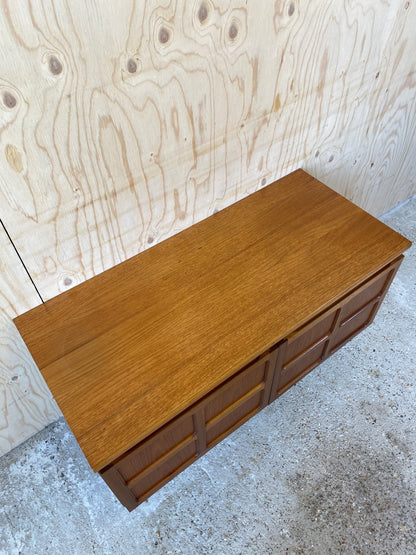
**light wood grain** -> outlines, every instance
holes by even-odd
[[[100,469],[173,418],[310,319],[321,312],[394,259],[411,245],[409,241],[299,169],[292,174],[120,265],[18,317],[15,322],[54,395],[93,469]]]
[[[12,321],[0,311],[0,456],[15,447],[58,418],[61,414],[45,382],[15,327]]]
[[[317,175],[326,183],[375,215],[379,215],[415,193],[416,189],[416,79],[414,54],[416,46],[416,37],[413,31],[416,24],[416,7],[414,2],[388,2],[374,10],[370,3],[356,4],[354,24],[359,24],[361,11],[373,39],[367,33],[363,44],[362,65],[366,68],[360,83],[351,83],[347,73],[343,72],[340,77],[348,94],[339,106],[340,112],[334,123],[332,131],[317,148],[316,156],[306,160],[305,169]],[[325,162],[332,158],[331,164]]]
[[[241,198],[301,165],[371,212],[378,215],[415,192],[415,96],[416,3],[401,1],[260,0],[256,2],[213,0],[159,2],[155,0],[113,2],[45,0],[11,2],[4,0],[0,14],[0,193],[2,216],[42,295],[47,299],[135,254]]]
[[[39,304],[40,300],[3,229],[0,226],[0,456],[8,451],[56,419],[61,414],[51,394],[25,345],[12,320],[18,313],[23,312]]]

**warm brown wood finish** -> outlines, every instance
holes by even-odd
[[[5,308],[6,317],[0,317],[0,453],[5,452],[52,421],[58,412],[45,396],[40,375],[32,361],[21,354],[23,347],[7,314],[15,316],[41,303],[26,270],[44,300],[50,299],[222,209],[300,166],[369,212],[379,215],[416,193],[416,2],[407,0],[174,0],[15,0],[3,0],[0,11],[0,218],[13,244],[13,248],[0,238],[0,310]],[[16,368],[25,374],[25,380],[9,380]]]
[[[277,363],[271,395],[271,401],[285,391],[373,321],[376,313],[404,257],[400,256],[397,260],[390,264],[343,299],[314,320],[292,334],[283,342],[279,350]]]
[[[93,469],[102,470],[135,446],[142,446],[144,441],[193,407],[258,357],[286,339],[289,359],[279,359],[287,367],[298,353],[306,352],[298,368],[292,367],[287,384],[339,346],[370,321],[391,277],[380,278],[351,294],[391,263],[411,245],[409,241],[304,172],[299,170],[171,238],[17,318],[15,322]],[[263,389],[245,391],[238,386],[207,403],[208,423],[200,414],[192,417],[192,423],[199,422],[199,431],[190,432],[183,438],[173,433],[174,446],[156,456],[164,470],[155,467],[152,489],[159,486],[164,474],[174,473],[221,437],[265,402],[266,380]],[[136,485],[135,499],[149,494],[144,486]],[[272,397],[283,389],[274,378]],[[316,317],[318,323],[305,328]],[[126,484],[133,478],[123,474]],[[302,327],[301,334],[290,336]]]
[[[394,259],[411,243],[304,172],[299,170],[179,234],[17,318],[15,322],[93,469],[99,470],[179,414],[261,354],[318,314]]]
[[[371,323],[402,261],[402,255],[325,312],[292,334],[268,353],[230,379],[184,413],[166,425],[100,472],[103,478],[126,508],[132,510],[152,494],[270,402],[274,400],[354,336]]]
[[[240,372],[172,422],[162,428],[100,473],[103,478],[130,511],[217,443],[268,404],[276,360],[276,349]]]

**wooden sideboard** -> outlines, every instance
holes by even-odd
[[[144,252],[16,318],[16,324],[93,470],[99,473],[129,511],[279,395],[372,322],[410,242],[303,171],[297,171]]]

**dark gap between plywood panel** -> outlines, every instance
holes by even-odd
[[[19,259],[23,267],[38,295],[42,303],[44,303],[44,301],[35,283],[24,262],[22,257],[19,252],[8,231],[3,221],[3,220],[0,219],[0,223],[4,230],[9,240]]]

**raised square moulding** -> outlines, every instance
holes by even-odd
[[[277,397],[371,323],[411,242],[300,169],[153,247],[14,319],[20,332],[93,470],[99,473],[129,511]]]

